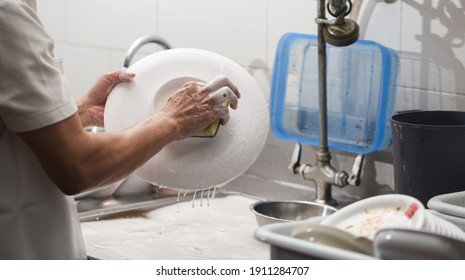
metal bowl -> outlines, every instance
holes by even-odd
[[[257,201],[250,206],[250,209],[255,215],[258,225],[261,226],[272,223],[296,221],[305,220],[314,217],[325,217],[337,211],[337,209],[333,207],[319,203],[304,201],[277,201],[270,200],[266,201]]]

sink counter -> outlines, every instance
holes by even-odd
[[[270,248],[268,244],[259,241],[254,238],[254,233],[258,227],[254,214],[250,211],[249,206],[257,200],[275,199],[280,200],[299,200],[310,201],[314,196],[314,190],[310,187],[268,180],[245,174],[218,190],[215,198],[208,198],[212,194],[197,192],[195,199],[193,193],[177,195],[173,193],[167,195],[162,193],[146,193],[139,196],[126,195],[118,197],[80,199],[76,202],[80,214],[81,224],[84,240],[89,258],[104,259],[270,259]],[[340,203],[339,207],[345,206],[357,198],[335,196]]]
[[[135,211],[100,220],[81,222],[82,230],[87,252],[90,258],[103,259],[234,259],[269,259],[269,246],[255,239],[253,235],[257,227],[254,214],[250,212],[249,205],[256,200],[246,196],[234,194],[209,199],[205,198],[182,202],[149,211],[139,212]]]

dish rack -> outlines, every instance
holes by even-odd
[[[389,119],[393,112],[399,61],[397,53],[393,50],[371,41],[359,40],[355,43],[346,47],[334,47],[327,44],[327,99],[328,147],[343,151],[359,154],[365,154],[385,148],[390,144],[391,134]],[[317,36],[294,33],[288,33],[281,38],[276,53],[272,79],[270,105],[271,130],[276,137],[282,140],[317,146],[319,142],[318,97],[318,47]]]

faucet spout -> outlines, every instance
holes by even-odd
[[[147,35],[145,36],[139,37],[139,38],[135,40],[129,48],[127,52],[124,60],[123,67],[129,67],[130,64],[136,52],[144,45],[148,43],[155,43],[159,45],[165,49],[171,49],[170,45],[167,41],[160,37],[155,35]]]

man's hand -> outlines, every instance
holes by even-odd
[[[207,84],[195,82],[188,82],[170,98],[170,100],[159,113],[162,116],[173,123],[177,128],[177,139],[183,139],[191,136],[205,128],[215,121],[219,119],[223,126],[229,121],[229,113],[228,104],[232,109],[236,109],[238,104],[238,99],[240,98],[240,94],[236,86],[225,75],[219,75]]]
[[[104,74],[89,91],[86,95],[80,98],[77,102],[79,116],[83,127],[94,126],[98,126],[102,127],[104,122],[104,111],[107,98],[109,94],[115,85],[122,82],[130,82],[134,79],[135,75],[134,73],[129,73],[123,70],[120,70],[115,72]]]

